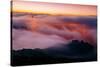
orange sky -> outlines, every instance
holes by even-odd
[[[45,14],[60,15],[79,15],[86,16],[91,15],[96,16],[97,14],[97,7],[96,6],[86,5],[79,5],[65,4],[50,3],[40,2],[33,2],[19,1],[13,1],[13,6],[12,11],[17,12],[27,12],[36,13]]]

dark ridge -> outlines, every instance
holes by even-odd
[[[30,65],[33,65],[46,64],[62,63],[81,62],[91,61],[95,61],[97,60],[97,56],[96,52],[97,54],[96,48],[89,44],[84,42],[85,41],[72,40],[72,42],[68,44],[66,44],[60,48],[56,48],[40,49],[39,48],[33,49],[28,49],[16,50],[12,50],[11,59],[11,65],[14,66]]]

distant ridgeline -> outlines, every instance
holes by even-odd
[[[47,64],[60,63],[64,63],[68,62],[66,63],[73,62],[79,62],[92,61],[96,61],[97,59],[97,51],[96,47],[95,47],[90,44],[86,43],[82,41],[74,40],[72,40],[72,42],[68,44],[64,44],[62,47],[58,48],[57,47],[44,49],[38,49],[40,48],[32,49],[28,49],[16,50],[12,50],[11,61],[11,65],[15,66],[24,65],[32,65],[43,64]]]

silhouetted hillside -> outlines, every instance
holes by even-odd
[[[15,50],[17,51],[13,50],[12,49],[11,64],[11,65],[15,66],[24,65],[31,65],[42,64],[46,64],[59,63],[74,62],[78,62],[91,61],[95,61],[97,60],[96,49],[96,48],[89,44],[82,41],[75,40],[74,39],[71,43],[63,45],[63,46],[58,48],[54,47],[56,48],[51,47],[53,48],[43,49],[37,49],[39,48],[35,49],[29,49]]]
[[[70,49],[69,50],[76,54],[78,54],[82,55],[90,52],[94,50],[94,47],[88,43],[86,43],[82,41],[79,42],[78,40],[74,40],[69,44],[66,46]]]

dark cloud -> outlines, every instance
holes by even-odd
[[[19,29],[23,29],[28,30],[29,28],[28,24],[26,23],[30,22],[30,18],[29,20],[30,16],[29,15],[25,15],[23,16],[17,16],[19,17],[14,16],[12,19],[12,28]]]
[[[25,23],[23,23],[23,21],[21,21],[19,22],[17,21],[17,22],[12,23],[12,28],[14,28],[14,29],[25,29],[25,30],[28,30],[28,28],[27,25]],[[17,22],[18,22],[18,23]]]
[[[63,20],[61,21],[64,22],[74,22],[87,25],[91,27],[92,28],[96,28],[97,26],[97,17],[64,17],[59,19]]]

